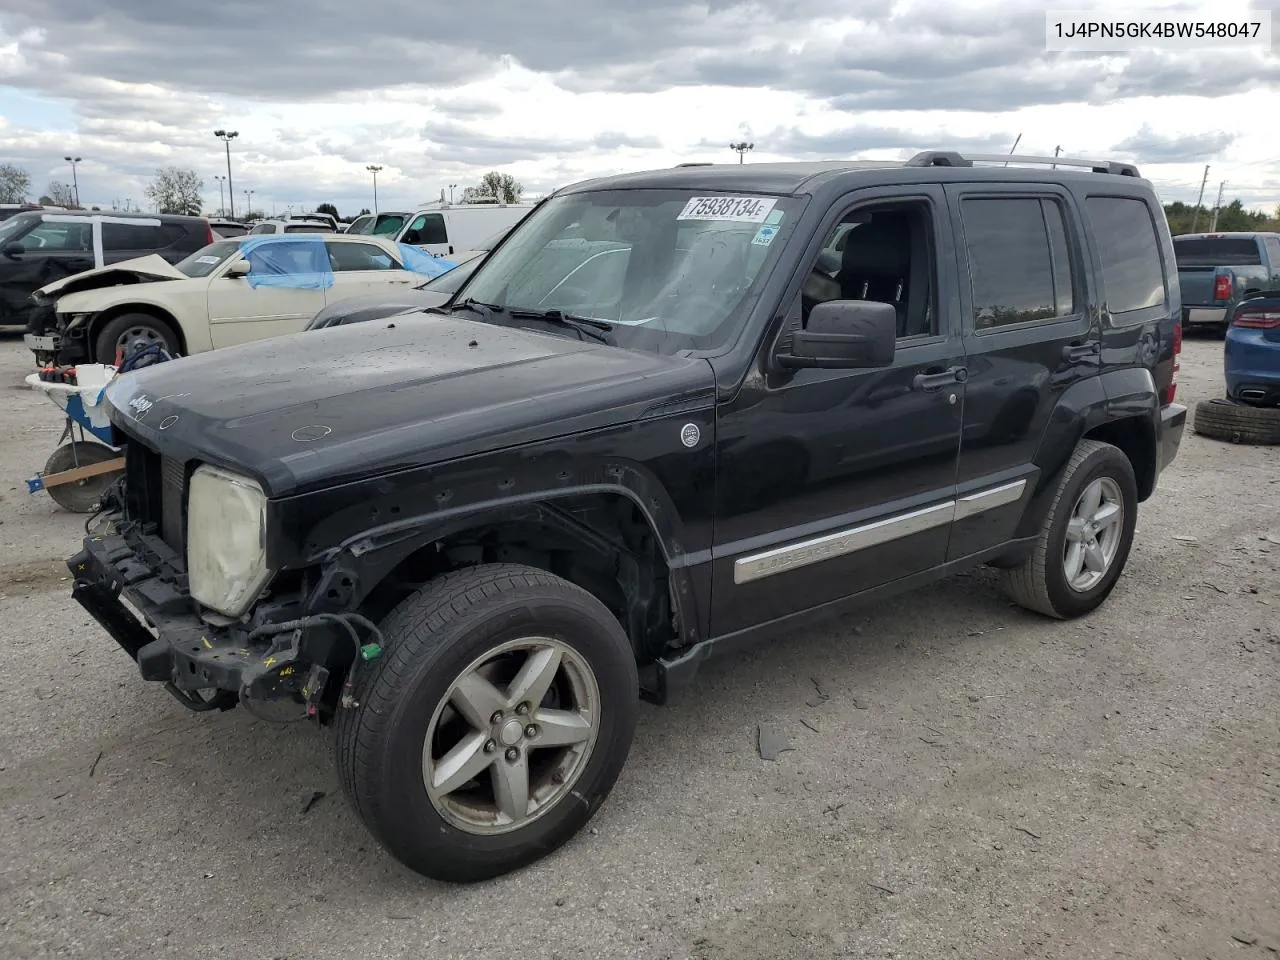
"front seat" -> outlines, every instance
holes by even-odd
[[[843,252],[841,267],[835,278],[840,285],[842,299],[873,300],[893,304],[897,313],[899,334],[906,330],[906,298],[910,259],[909,235],[904,226],[890,221],[874,222],[852,229],[847,236]]]

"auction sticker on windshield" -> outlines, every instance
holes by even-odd
[[[720,196],[696,197],[691,198],[676,219],[681,220],[700,220],[763,223],[776,203],[776,198]]]

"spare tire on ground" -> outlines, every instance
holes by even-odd
[[[1259,445],[1280,445],[1280,408],[1256,407],[1237,403],[1224,399],[1214,399],[1196,403],[1193,427],[1194,432],[1209,438],[1235,443]]]

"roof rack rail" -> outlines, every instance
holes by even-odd
[[[1047,157],[1023,155],[972,154],[966,156],[952,151],[924,151],[906,161],[907,166],[922,167],[926,166],[971,167],[977,162],[1003,163],[1026,163],[1089,169],[1093,172],[1132,177],[1140,177],[1137,165],[1115,161],[1061,157]]]
[[[707,162],[685,162],[677,164],[675,168],[696,167],[702,167],[715,165],[711,162]]]

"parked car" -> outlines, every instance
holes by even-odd
[[[250,228],[245,224],[237,221],[225,219],[210,219],[210,225],[215,234],[215,239],[228,239],[246,235]]]
[[[1215,233],[1179,235],[1173,239],[1183,311],[1183,329],[1208,328],[1224,334],[1236,304],[1264,289],[1280,287],[1280,234],[1254,232],[1250,233]]]
[[[0,222],[3,222],[20,213],[34,211],[38,211],[43,209],[39,204],[25,203],[4,203],[0,205]]]
[[[20,213],[0,224],[0,326],[25,326],[31,334],[41,335],[53,318],[30,299],[34,291],[63,277],[153,253],[165,262],[176,263],[214,239],[209,223],[205,218],[168,215],[152,215],[78,211],[52,212],[41,210]]]
[[[351,223],[345,232],[353,234],[396,236],[400,233],[411,213],[407,212],[384,212],[377,214],[366,214],[359,216]]]
[[[1167,223],[1152,186],[1129,164],[926,152],[900,165],[835,162],[685,167],[598,179],[557,190],[480,263],[441,315],[427,321],[340,326],[148,368],[115,382],[106,399],[127,474],[73,559],[74,596],[152,679],[194,710],[282,700],[334,731],[342,787],[381,844],[412,869],[443,880],[474,881],[527,865],[569,840],[602,805],[625,762],[637,720],[637,694],[660,703],[687,687],[704,660],[861,603],[992,563],[1016,603],[1051,618],[1081,617],[1105,602],[1125,567],[1139,511],[1180,446],[1187,410],[1175,401],[1180,306]],[[786,436],[822,467],[816,473],[764,454],[757,439]],[[609,268],[592,283],[564,283],[546,300],[549,278],[574,259]],[[791,480],[746,503],[729,494],[776,471]],[[842,227],[848,232],[834,276],[822,256]]]
[[[318,212],[310,212],[306,213],[289,214],[285,219],[290,222],[307,221],[323,224],[328,227],[334,232],[340,232],[337,218],[330,214]]]
[[[494,248],[509,231],[504,230],[482,242],[479,249],[450,258],[457,265],[445,273],[412,286],[383,294],[379,293],[345,299],[328,305],[316,314],[306,329],[310,330],[386,318],[395,315],[434,308],[447,303],[482,261],[484,256]]]
[[[1201,401],[1195,405],[1194,430],[1208,438],[1236,443],[1280,445],[1280,288],[1261,292],[1241,302],[1234,308],[1224,347],[1225,397]]]
[[[113,364],[119,351],[126,353],[155,342],[171,354],[189,355],[300,330],[328,300],[416,283],[422,275],[406,269],[406,253],[384,238],[313,234],[287,237],[253,236],[215,242],[174,266],[152,256],[73,276],[43,288],[37,294],[42,301],[56,304],[56,333],[26,339],[39,364],[53,359],[62,364],[84,360]]]
[[[332,233],[337,232],[325,222],[316,220],[284,220],[271,219],[259,221],[249,228],[248,235],[290,234],[302,233]]]

